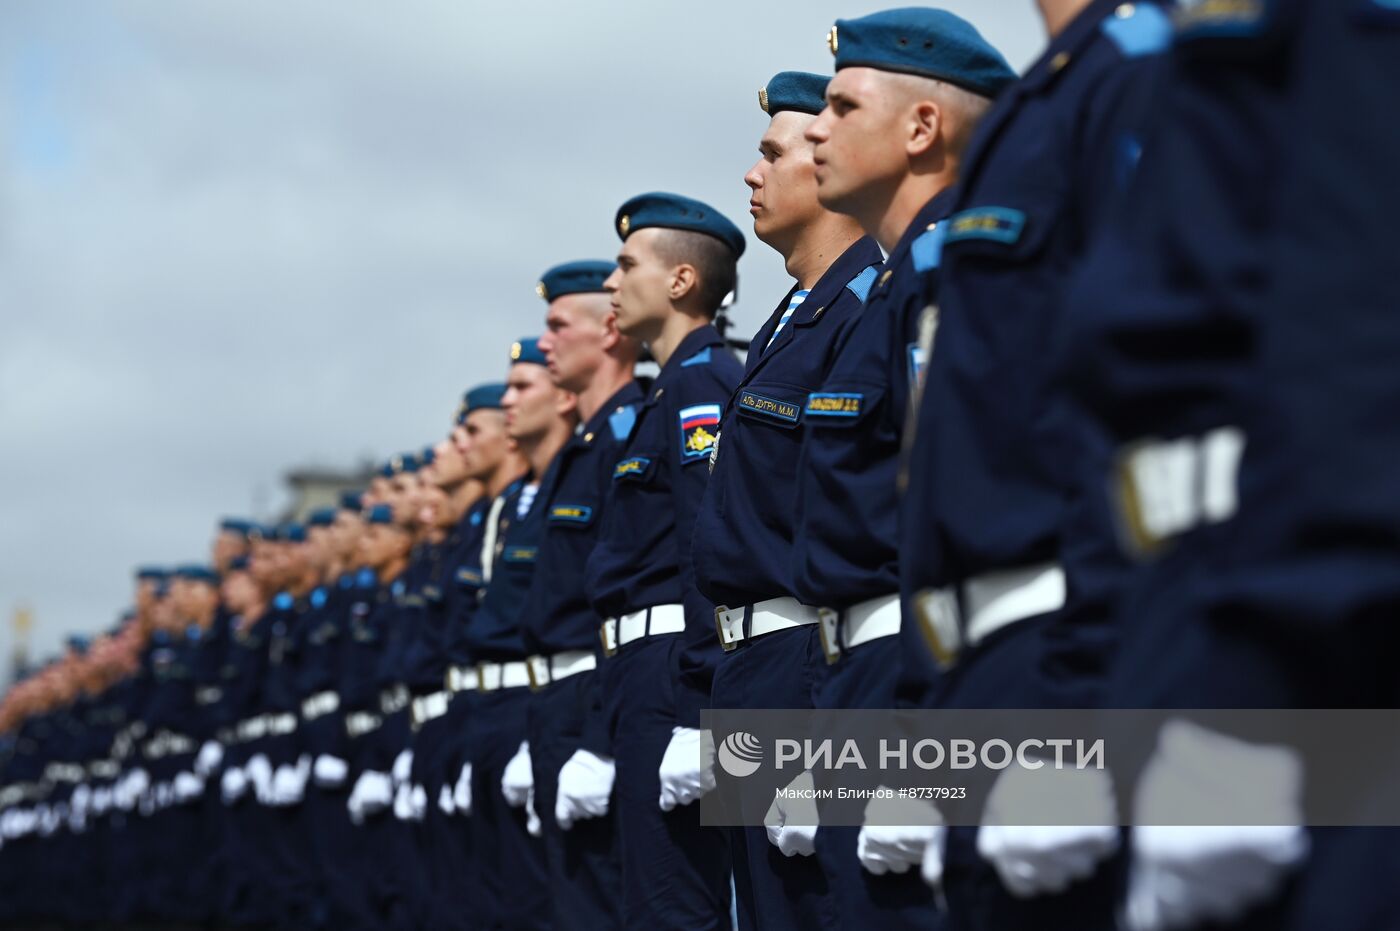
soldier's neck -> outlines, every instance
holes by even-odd
[[[888,258],[916,217],[933,198],[956,182],[954,166],[950,159],[939,170],[925,174],[912,174],[906,177],[895,192],[882,216],[874,223],[871,231]]]
[[[825,211],[820,219],[803,227],[790,249],[784,251],[786,271],[797,281],[799,290],[810,290],[842,254],[864,234],[859,225],[851,218]]]
[[[501,495],[512,482],[524,475],[529,467],[524,457],[517,452],[509,452],[487,482],[487,496],[493,500]]]
[[[674,310],[667,317],[656,337],[648,341],[648,347],[659,366],[664,367],[683,340],[693,332],[710,323],[710,318],[693,315],[680,310]]]
[[[576,421],[573,417],[559,419],[543,434],[536,441],[529,444],[521,443],[521,450],[529,463],[533,479],[538,482],[554,458],[568,441],[573,432]]]
[[[406,569],[408,561],[406,557],[396,557],[396,558],[378,569],[378,578],[383,585],[391,582],[401,574]]]
[[[587,388],[577,394],[577,408],[580,420],[587,423],[608,400],[614,396],[627,384],[633,380],[634,361],[630,360],[616,360],[609,356],[595,374]]]
[[[1093,0],[1036,0],[1050,41],[1059,36],[1070,23],[1090,4]]]

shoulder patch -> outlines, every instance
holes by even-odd
[[[319,587],[312,592],[310,599],[311,605],[315,608],[319,609],[325,605],[328,599],[328,594],[325,588]]]
[[[648,458],[638,456],[629,458],[619,461],[613,470],[613,480],[630,476],[639,476],[646,472],[652,460]]]
[[[294,605],[294,597],[288,592],[279,592],[274,599],[274,607],[279,610],[290,610]]]
[[[916,271],[925,272],[938,268],[941,263],[942,246],[946,235],[946,223],[938,223],[915,239],[911,244],[910,255],[912,263]]]
[[[855,418],[860,415],[864,397],[863,393],[839,392],[818,392],[809,394],[805,410],[808,417],[833,418]]]
[[[1026,225],[1026,214],[1019,210],[1001,207],[979,207],[960,212],[945,222],[946,230],[943,241],[946,245],[966,240],[983,240],[1012,245],[1019,241]]]
[[[852,292],[861,303],[865,302],[879,274],[879,265],[872,265],[863,270],[846,284],[846,289]]]
[[[908,344],[907,350],[910,386],[911,391],[917,392],[922,388],[927,362],[928,352],[918,342]]]
[[[561,504],[550,507],[548,518],[551,523],[564,523],[586,525],[592,521],[594,514],[594,510],[591,506],[579,504]]]
[[[741,410],[748,411],[766,418],[793,424],[800,422],[802,410],[801,405],[759,394],[746,389],[741,392],[736,403]]]
[[[608,418],[609,426],[615,439],[620,442],[628,439],[635,425],[637,417],[636,406],[630,404],[618,407]]]
[[[715,438],[721,418],[721,406],[717,404],[703,404],[684,408],[679,411],[681,458],[683,463],[706,458],[715,442]]]
[[[1101,29],[1126,57],[1135,58],[1164,51],[1171,43],[1173,32],[1173,25],[1167,14],[1158,5],[1140,1],[1121,5],[1116,12],[1104,18],[1100,25]]]
[[[709,364],[711,361],[711,348],[707,347],[681,363],[681,367],[686,367]]]
[[[470,525],[474,527],[480,526],[484,519],[484,514],[480,511],[474,511],[470,516],[469,521]]]

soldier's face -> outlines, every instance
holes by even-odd
[[[805,138],[814,144],[815,174],[820,202],[827,209],[859,217],[868,210],[868,205],[887,196],[908,169],[905,151],[903,108],[898,105],[898,96],[885,92],[881,82],[886,76],[875,69],[854,67],[839,70],[828,86],[826,108],[806,129]]]
[[[212,562],[217,571],[224,571],[232,560],[245,554],[247,550],[247,542],[242,535],[232,531],[221,530],[216,536],[212,546]]]
[[[611,296],[611,305],[616,315],[616,326],[621,333],[642,340],[649,339],[671,311],[671,291],[676,282],[672,267],[655,249],[656,239],[664,233],[661,229],[650,227],[635,231],[626,239],[617,257],[618,267],[603,285]]]
[[[430,474],[435,485],[440,488],[452,488],[467,478],[462,454],[453,439],[449,438],[438,443],[434,448],[435,457]]]
[[[556,388],[545,367],[531,363],[516,363],[511,367],[507,380],[507,389],[502,400],[508,436],[516,441],[531,440],[542,436],[557,422],[559,415],[557,408],[560,390]]]
[[[813,143],[803,135],[816,118],[802,113],[783,111],[774,116],[759,145],[760,157],[743,179],[751,189],[750,212],[753,218],[755,235],[786,255],[798,232],[820,214]]]
[[[485,481],[498,468],[510,449],[510,441],[506,432],[504,413],[496,409],[480,409],[470,412],[462,429],[465,436],[464,461],[468,477]]]
[[[569,391],[578,392],[586,389],[606,354],[609,335],[609,319],[613,314],[608,295],[591,293],[566,295],[551,302],[546,317],[546,330],[539,340],[539,347],[546,357],[549,374],[556,385]]]

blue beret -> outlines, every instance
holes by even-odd
[[[622,205],[617,212],[615,225],[620,237],[625,241],[630,234],[639,229],[650,227],[670,228],[706,234],[719,239],[734,253],[736,259],[742,255],[745,248],[745,239],[739,228],[713,208],[699,201],[678,195],[661,192],[654,192],[636,196]]]
[[[299,523],[289,523],[277,529],[275,533],[275,539],[281,542],[290,542],[297,543],[304,542],[306,538],[305,527]]]
[[[341,493],[339,503],[341,509],[358,512],[363,509],[362,493],[357,491],[346,491]]]
[[[933,78],[953,84],[985,97],[994,98],[1018,77],[998,50],[991,46],[969,22],[947,11],[921,7],[888,10],[855,19],[838,20],[828,35],[828,43],[835,57],[835,68],[866,67]]]
[[[90,645],[91,639],[83,635],[74,634],[67,636],[66,641],[68,648],[79,655],[85,655]]]
[[[511,345],[510,357],[512,364],[519,362],[530,363],[540,365],[548,365],[545,355],[540,351],[537,338],[524,338]]]
[[[548,302],[562,296],[579,293],[595,293],[604,291],[603,283],[617,267],[612,261],[584,260],[557,265],[545,272],[536,287],[537,294]]]
[[[367,521],[372,524],[392,524],[394,520],[392,506],[385,504],[376,504],[369,512],[367,516]]]
[[[393,463],[396,474],[409,473],[416,473],[420,464],[416,455],[412,453],[404,453],[394,458]]]
[[[311,526],[320,527],[328,526],[334,522],[336,515],[336,509],[332,507],[324,507],[313,510],[308,516],[308,521]]]
[[[435,461],[436,453],[434,447],[425,447],[419,455],[419,460],[422,466],[430,465]]]
[[[228,567],[228,571],[232,572],[237,571],[246,571],[250,566],[250,561],[248,557],[236,557],[229,562]]]
[[[457,416],[456,423],[460,425],[464,423],[468,415],[473,411],[483,409],[499,409],[506,389],[505,384],[484,384],[471,389],[465,394]]]
[[[174,573],[177,578],[189,581],[207,582],[211,584],[218,584],[218,575],[211,567],[200,565],[184,565],[177,568]]]
[[[224,518],[220,523],[220,530],[229,532],[236,533],[246,538],[248,536],[255,525],[251,521],[238,518]]]
[[[138,568],[136,575],[139,580],[150,580],[159,581],[163,580],[169,575],[169,571],[163,568],[148,566]]]
[[[820,113],[825,107],[825,93],[831,77],[806,72],[786,71],[774,75],[765,87],[759,90],[759,103],[764,112],[773,115],[783,111],[792,111],[815,115]]]
[[[397,465],[396,460],[390,460],[378,468],[377,473],[379,477],[388,478],[392,478],[397,472]]]

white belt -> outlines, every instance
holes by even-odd
[[[47,765],[44,772],[45,778],[52,782],[61,782],[78,783],[82,782],[86,775],[86,769],[81,765],[55,762]]]
[[[605,655],[613,656],[620,646],[651,636],[682,633],[685,629],[685,609],[683,604],[664,604],[623,615],[619,618],[605,620],[600,630]]]
[[[963,648],[975,646],[999,630],[1017,622],[1064,608],[1066,597],[1066,576],[1059,563],[1045,563],[1022,568],[989,572],[965,581],[961,585],[919,592],[915,600],[922,629],[931,651],[943,665],[951,664]]]
[[[763,601],[750,606],[731,608],[717,606],[715,610],[716,627],[721,645],[727,652],[736,649],[739,642],[782,630],[803,626],[819,624],[820,620],[817,608],[803,605],[793,598],[785,596]]]
[[[289,734],[296,730],[297,722],[296,715],[289,712],[265,715],[267,733],[271,736],[279,736]]]
[[[255,717],[243,720],[237,726],[237,734],[240,742],[247,742],[258,739],[266,735],[267,731],[267,725],[266,716],[255,716]]]
[[[160,731],[148,741],[144,749],[144,754],[147,759],[160,759],[168,756],[192,752],[195,748],[193,740],[183,735],[167,731]]]
[[[301,706],[302,717],[308,722],[313,721],[325,715],[333,713],[339,709],[340,701],[338,694],[333,691],[324,691],[313,695],[304,700]]]
[[[119,775],[120,769],[119,765],[115,761],[109,760],[100,760],[92,762],[88,766],[88,772],[92,778],[113,778]]]
[[[852,648],[874,640],[899,634],[901,626],[901,607],[898,595],[887,595],[861,602],[845,610],[842,616],[843,622],[841,643],[844,648]]]
[[[446,690],[453,693],[465,691],[475,691],[479,689],[480,677],[478,669],[474,666],[453,666],[448,669],[445,679]]]
[[[223,694],[221,689],[216,686],[200,687],[195,693],[195,700],[198,705],[205,706],[216,703],[221,700]]]
[[[532,690],[538,690],[549,684],[583,672],[594,670],[597,666],[597,659],[593,652],[585,650],[561,651],[551,655],[535,655],[527,658],[527,670]]]
[[[444,690],[413,699],[411,709],[412,728],[416,729],[428,722],[442,716],[447,712],[450,702],[452,693]]]
[[[354,712],[345,717],[347,735],[351,738],[357,738],[378,729],[384,721],[379,715],[368,712]]]
[[[482,692],[489,692],[504,688],[514,688],[530,686],[530,679],[527,662],[521,661],[512,661],[504,663],[484,662],[478,664],[479,680],[478,689]]]

